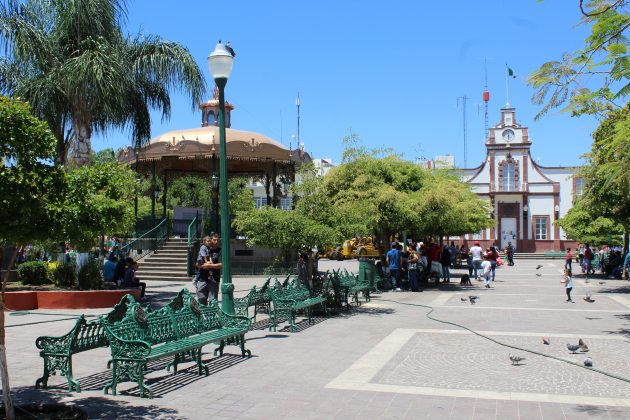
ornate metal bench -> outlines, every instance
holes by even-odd
[[[69,391],[81,392],[79,381],[73,378],[72,365],[72,355],[105,346],[109,343],[102,324],[99,320],[88,321],[81,314],[72,330],[60,337],[42,336],[36,339],[36,347],[41,350],[39,355],[43,358],[44,366],[44,372],[42,377],[36,380],[35,387],[47,388],[48,379],[52,375],[56,375],[57,371],[67,378]],[[121,300],[105,318],[111,323],[123,319],[130,305],[136,304],[135,300],[132,295],[126,295]]]
[[[248,317],[252,323],[256,323],[257,314],[261,312],[269,313],[271,298],[269,294],[269,285],[270,279],[268,279],[259,290],[256,286],[253,286],[248,295],[243,297],[234,299],[234,306],[236,315]],[[250,306],[254,308],[253,316],[249,317],[249,310]]]
[[[199,376],[204,372],[208,376],[208,368],[204,366],[201,358],[203,345],[214,343],[221,343],[214,353],[222,355],[226,344],[239,345],[243,357],[252,355],[245,347],[245,333],[250,329],[250,320],[246,317],[232,316],[221,311],[215,299],[208,305],[201,305],[185,291],[186,298],[180,308],[168,306],[154,312],[147,312],[139,305],[132,306],[123,319],[114,323],[105,323],[105,330],[110,342],[112,373],[112,381],[103,389],[106,394],[110,391],[116,396],[117,384],[125,380],[137,382],[142,397],[152,398],[152,390],[144,381],[144,371],[150,361],[167,358],[173,356],[175,360],[172,364],[177,372],[177,364],[188,354],[193,356],[198,366]]]
[[[360,306],[359,293],[363,293],[366,302],[370,302],[370,292],[373,288],[369,281],[361,281],[354,275],[345,271],[342,274],[341,270],[337,270],[330,274],[329,276],[332,287],[334,291],[335,299],[339,306],[347,309],[351,308],[349,298],[352,297],[351,301],[355,303]]]
[[[276,286],[269,291],[273,303],[270,311],[269,322],[269,331],[276,331],[277,325],[284,320],[288,321],[292,332],[296,332],[295,318],[298,312],[303,311],[311,323],[312,321],[312,308],[320,304],[326,313],[326,298],[322,296],[315,296],[311,297],[310,292],[307,288],[301,285],[298,281],[294,281],[293,284],[282,287],[276,280]]]

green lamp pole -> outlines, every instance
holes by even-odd
[[[208,57],[208,66],[210,71],[219,90],[219,133],[220,159],[219,163],[220,169],[219,177],[220,185],[220,211],[221,227],[222,249],[222,280],[221,284],[222,304],[222,310],[229,314],[234,314],[234,299],[233,295],[234,287],[231,276],[230,233],[230,218],[228,198],[228,179],[226,145],[225,120],[225,106],[224,89],[232,69],[234,56],[231,47],[227,47],[219,41],[214,50]]]

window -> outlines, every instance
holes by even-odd
[[[549,216],[535,216],[534,219],[535,236],[535,240],[548,240],[548,234]]]
[[[514,162],[506,162],[503,166],[503,191],[516,191],[515,184],[515,166]]]
[[[583,195],[584,185],[584,180],[580,178],[575,178],[575,182],[574,193],[575,197]]]
[[[483,238],[483,230],[482,230],[478,232],[473,234],[472,237],[473,240],[482,240]]]
[[[292,198],[288,197],[290,198],[281,198],[280,203],[280,209],[285,210],[291,210],[292,208]]]
[[[263,206],[267,205],[267,198],[265,197],[254,197],[254,202],[255,208],[260,208]]]

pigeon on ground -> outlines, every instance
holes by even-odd
[[[589,350],[589,349],[585,342],[580,338],[578,342],[578,346],[579,345],[582,352],[588,352]]]
[[[461,302],[466,302],[469,300],[466,298],[462,297],[460,298]]]
[[[536,276],[540,277],[541,275],[542,277],[542,274],[536,273]]]
[[[511,353],[509,353],[509,358],[511,361],[513,366],[515,365],[519,365],[521,361],[525,360],[525,358],[520,356],[514,355]]]
[[[591,357],[587,356],[584,361],[584,365],[588,367],[592,367],[593,366],[593,362]]]
[[[581,347],[579,344],[575,345],[567,343],[567,348],[572,354],[576,354],[577,352]]]
[[[604,281],[600,281],[599,283],[600,285],[604,285],[606,283]]]
[[[586,278],[584,282],[585,284],[589,284],[588,278]]]
[[[542,340],[545,345],[549,345],[550,343],[550,337],[546,336],[542,337]]]
[[[479,297],[477,296],[469,296],[470,303],[473,305],[475,304],[477,299],[479,299]]]
[[[587,293],[586,297],[582,298],[586,301],[590,303],[592,303],[596,301],[591,297],[590,293]]]
[[[539,265],[541,264],[537,265],[536,270],[538,270],[543,267],[543,265]]]

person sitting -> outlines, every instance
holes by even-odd
[[[104,262],[102,270],[103,274],[103,279],[106,284],[111,285],[117,286],[116,282],[115,273],[116,268],[118,259],[113,253],[110,253],[106,261]]]
[[[141,298],[144,298],[145,294],[146,287],[146,283],[139,281],[135,274],[139,264],[130,257],[128,257],[126,261],[127,263],[127,267],[122,284],[123,287],[134,288],[141,287]]]

